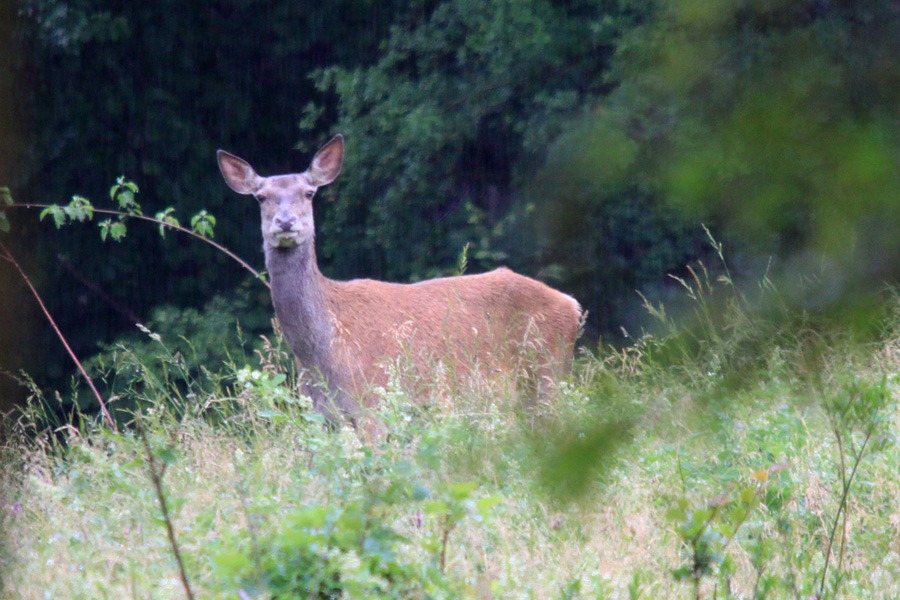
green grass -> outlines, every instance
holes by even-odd
[[[178,362],[161,350],[159,364],[138,370],[124,392],[137,408],[157,465],[165,465],[162,485],[190,585],[197,598],[345,597],[350,598],[814,598],[900,598],[900,518],[896,402],[900,344],[889,332],[864,345],[842,333],[755,316],[733,302],[718,311],[699,296],[701,328],[647,339],[626,352],[582,357],[554,401],[524,410],[487,381],[476,381],[455,396],[439,395],[423,405],[401,373],[385,392],[379,415],[392,435],[378,448],[365,447],[351,430],[328,433],[292,391],[292,379],[266,358],[260,370],[233,368],[232,377],[201,382],[160,376],[160,367],[178,371]],[[7,444],[18,466],[3,486],[3,598],[185,598],[140,434],[132,427],[115,434],[88,418],[76,427],[38,431],[39,410],[21,418],[22,434]]]

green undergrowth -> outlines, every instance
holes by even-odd
[[[112,433],[94,415],[80,414],[70,423],[46,423],[46,401],[36,394],[4,451],[15,451],[14,472],[3,481],[3,598],[179,598],[189,589],[198,598],[888,598],[900,597],[900,521],[896,403],[900,348],[891,311],[885,311],[880,334],[862,339],[848,330],[752,309],[736,292],[714,304],[714,287],[700,272],[694,282],[682,282],[695,299],[694,328],[676,330],[660,307],[653,308],[664,328],[625,351],[580,352],[573,374],[548,401],[526,406],[489,381],[476,378],[450,394],[433,391],[424,399],[398,366],[375,414],[390,434],[375,445],[364,444],[353,430],[328,431],[297,389],[289,358],[279,345],[266,343],[255,365],[231,364],[224,376],[185,367],[157,334],[146,333],[159,350],[151,369],[124,348],[109,356],[122,362],[119,391],[132,408],[130,425]],[[188,584],[181,579],[173,538]]]

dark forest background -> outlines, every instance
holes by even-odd
[[[455,273],[467,243],[468,273],[506,265],[574,295],[589,312],[584,343],[624,344],[647,327],[641,296],[671,305],[678,282],[667,275],[691,276],[686,267],[700,261],[715,273],[723,268],[702,225],[722,244],[734,281],[778,284],[799,311],[831,311],[861,305],[897,278],[900,231],[900,2],[820,0],[400,0],[133,2],[108,0],[30,0],[3,4],[0,31],[9,48],[0,61],[0,185],[8,185],[17,203],[66,203],[75,193],[107,207],[110,187],[121,174],[141,187],[137,199],[148,215],[172,206],[182,222],[204,208],[217,217],[215,239],[255,266],[262,268],[257,207],[224,186],[214,158],[219,147],[241,155],[265,175],[304,170],[315,148],[339,131],[348,143],[343,175],[317,199],[319,265],[327,276],[408,281]],[[146,323],[175,346],[189,339],[194,362],[211,368],[250,350],[272,317],[266,290],[228,257],[188,237],[132,222],[124,242],[102,241],[95,222],[57,229],[35,209],[7,208],[12,230],[1,238],[32,278],[76,353],[85,360],[121,341],[138,349],[145,339],[134,322]],[[11,265],[0,264],[0,362],[5,400],[23,392],[12,377],[25,369],[42,388],[68,390],[75,369]]]

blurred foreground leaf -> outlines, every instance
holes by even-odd
[[[596,424],[574,431],[570,430],[555,437],[544,452],[546,458],[543,462],[540,477],[540,484],[551,494],[564,501],[576,501],[582,498],[598,480],[602,478],[615,465],[620,448],[632,440],[631,430],[634,424],[633,420],[616,420]]]

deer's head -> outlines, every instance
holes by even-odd
[[[259,201],[262,220],[262,231],[265,248],[290,248],[309,243],[315,238],[312,201],[317,189],[334,181],[341,171],[343,155],[343,138],[339,133],[316,153],[309,168],[304,173],[266,177],[260,177],[247,162],[222,150],[217,151],[218,163],[224,179],[231,189],[240,194],[253,196]]]

